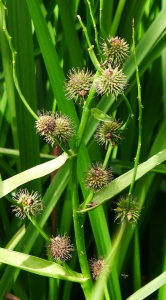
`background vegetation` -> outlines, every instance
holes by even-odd
[[[36,220],[49,236],[67,232],[75,247],[75,238],[72,213],[71,190],[68,161],[60,168],[53,178],[53,172],[60,164],[53,161],[37,174],[32,171],[24,176],[21,172],[53,159],[60,154],[59,149],[53,149],[35,133],[35,119],[22,102],[18,90],[18,82],[22,93],[32,110],[36,113],[39,108],[49,111],[60,111],[72,117],[78,127],[82,112],[82,106],[66,99],[64,89],[64,82],[69,69],[87,67],[94,72],[94,67],[89,56],[87,43],[84,33],[76,16],[80,15],[86,27],[91,43],[95,45],[94,29],[87,1],[72,0],[67,2],[63,0],[7,0],[0,4],[0,36],[1,50],[0,73],[0,164],[2,184],[0,191],[1,196],[0,207],[0,245],[5,251],[0,252],[1,261],[0,270],[0,299],[4,299],[5,293],[10,292],[22,300],[50,299],[85,299],[81,285],[66,277],[59,277],[49,273],[44,266],[40,269],[35,259],[28,263],[29,255],[25,266],[20,260],[20,256],[4,249],[30,254],[47,260],[45,241],[36,229],[28,220],[24,221],[15,217],[12,212],[11,204],[6,197],[19,187],[27,187],[29,191],[37,191],[43,196],[44,211]],[[116,238],[121,225],[114,221],[114,210],[118,194],[127,194],[131,180],[126,173],[133,168],[138,139],[138,119],[137,88],[133,55],[131,23],[135,19],[135,34],[137,58],[140,76],[143,109],[142,128],[142,141],[140,163],[147,162],[139,174],[139,180],[136,182],[133,195],[143,208],[138,224],[133,228],[129,223],[126,229],[108,280],[109,296],[105,294],[106,299],[140,299],[165,300],[166,290],[166,230],[166,184],[165,180],[166,164],[162,163],[166,158],[164,150],[166,146],[166,31],[166,1],[143,0],[135,1],[126,0],[114,1],[103,0],[103,26],[107,36],[118,36],[124,38],[130,46],[130,54],[125,66],[124,71],[129,81],[125,94],[129,100],[134,116],[125,133],[124,139],[119,147],[114,151],[109,163],[112,168],[115,179],[120,178],[112,190],[102,191],[98,197],[105,203],[83,215],[84,223],[85,244],[88,258],[106,255],[110,245]],[[88,192],[84,185],[84,174],[90,162],[103,161],[105,156],[105,150],[96,143],[93,136],[98,122],[90,115],[78,157],[79,200],[81,204],[86,199]],[[119,120],[125,122],[128,113],[120,95],[117,101],[110,96],[94,97],[92,108],[96,107]],[[97,29],[100,33],[99,14],[102,1],[90,1]],[[81,273],[76,250],[69,264],[73,271]],[[130,296],[153,279],[157,279],[145,290],[141,294]],[[4,20],[6,20],[7,30],[12,39],[7,39],[4,30]],[[17,54],[11,48],[10,40]],[[151,165],[148,159],[153,156]],[[19,177],[14,176],[21,173]]]

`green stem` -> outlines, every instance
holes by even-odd
[[[12,205],[20,207],[22,210],[23,206],[21,204],[14,200],[8,195],[5,196],[6,198]]]
[[[103,0],[100,0],[100,31],[102,36],[107,43],[107,37],[104,29],[103,22]]]
[[[138,134],[138,143],[136,155],[134,166],[134,170],[132,179],[129,191],[128,198],[128,210],[130,207],[131,197],[134,186],[138,166],[139,162],[141,148],[141,144],[142,126],[142,111],[141,94],[141,89],[139,77],[139,73],[137,61],[136,52],[135,42],[134,31],[134,18],[132,21],[132,32],[133,48],[133,52],[135,64],[136,72],[136,77],[138,93],[138,100],[139,116],[138,121],[139,119]]]
[[[12,55],[12,61],[13,77],[14,83],[20,97],[26,107],[33,117],[37,120],[38,120],[38,117],[31,108],[27,102],[21,91],[18,81],[16,71],[16,55],[17,53],[14,48],[11,41],[11,37],[8,32],[6,27],[5,12],[3,15],[3,30],[6,36]],[[1,1],[0,4],[0,5],[3,10],[4,12],[6,8],[5,7],[2,3]]]
[[[103,167],[106,167],[108,163],[111,153],[113,148],[111,143],[110,142],[106,153],[106,155],[103,163]]]
[[[92,43],[90,42],[88,34],[87,35],[87,30],[81,19],[81,18],[78,14],[77,17],[81,25],[85,35],[89,48],[88,47],[89,54],[93,64],[97,71],[98,70],[100,72],[102,72],[102,67],[101,69],[100,65],[99,61],[98,61],[96,56],[93,50],[94,46],[90,44]]]
[[[50,242],[50,240],[43,230],[39,225],[34,217],[27,214],[27,216],[28,218],[35,227],[40,233],[46,241],[46,242]]]
[[[105,283],[104,289],[105,299],[107,300],[111,300],[110,296],[109,295],[107,284]]]
[[[85,242],[84,235],[84,218],[83,214],[79,214],[77,211],[79,206],[78,195],[77,173],[77,157],[73,157],[73,159],[71,159],[70,166],[70,183],[72,194],[73,217],[75,234],[76,246],[80,264],[81,269],[83,277],[88,278],[90,279],[85,283],[82,286],[86,299],[90,299],[91,290],[93,285],[90,273],[89,268],[86,252]]]
[[[128,118],[124,125],[121,127],[119,131],[121,131],[125,130],[131,121],[131,120],[133,117],[133,115],[131,107],[129,102],[127,98],[123,93],[122,96],[127,106],[128,110],[129,113]]]
[[[95,42],[99,53],[101,54],[101,51],[99,46],[98,37],[98,33],[95,21],[93,14],[92,7],[91,9],[91,4],[89,0],[86,0],[89,7],[90,14],[94,29],[95,33]]]

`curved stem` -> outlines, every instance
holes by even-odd
[[[121,127],[119,131],[121,131],[125,130],[131,121],[131,120],[133,117],[133,115],[131,107],[129,102],[127,98],[123,93],[122,96],[127,106],[129,114],[128,118],[124,125]]]
[[[133,51],[135,64],[136,72],[136,77],[138,92],[138,100],[139,116],[138,121],[139,119],[138,134],[138,143],[136,155],[135,159],[133,176],[129,191],[128,198],[128,210],[130,207],[131,196],[133,189],[137,172],[137,170],[139,162],[141,148],[141,144],[142,126],[142,111],[141,94],[141,89],[139,77],[139,73],[137,61],[136,52],[135,42],[134,31],[134,18],[132,21],[132,31],[133,47]]]
[[[4,12],[3,15],[3,30],[5,34],[8,41],[9,45],[12,55],[12,61],[13,77],[14,83],[20,97],[26,107],[33,117],[37,120],[38,120],[38,117],[31,108],[27,102],[21,91],[18,81],[16,71],[16,55],[17,53],[14,48],[11,41],[11,37],[8,32],[6,26],[5,14]],[[1,7],[3,9],[3,13],[5,10],[5,8],[1,2],[0,1]]]
[[[91,44],[90,39],[89,41],[89,37],[87,33],[87,30],[81,19],[81,18],[78,14],[77,17],[80,23],[85,35],[89,48],[88,47],[89,54],[93,64],[97,71],[98,70],[100,72],[102,72],[102,69],[101,69],[99,61],[98,61],[96,56],[93,50],[94,46],[92,45]]]
[[[99,53],[101,54],[101,51],[99,46],[98,37],[98,33],[95,21],[93,14],[92,7],[91,9],[91,4],[89,0],[86,0],[89,7],[90,14],[94,29],[95,33],[95,42]]]

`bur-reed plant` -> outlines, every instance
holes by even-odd
[[[0,215],[0,258],[1,264],[0,299],[8,299],[15,296],[19,299],[87,299],[91,300],[102,299],[165,299],[166,274],[165,247],[165,164],[160,164],[166,159],[165,140],[165,45],[166,10],[165,1],[141,1],[137,3],[129,1],[69,1],[8,0],[0,2],[1,90],[0,120],[1,124],[0,149],[1,180],[0,187],[1,204]]]

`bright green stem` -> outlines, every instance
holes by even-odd
[[[91,104],[93,100],[93,97],[95,93],[95,90],[93,89],[91,89],[87,100],[84,105],[83,110],[81,121],[79,127],[76,138],[75,142],[74,151],[76,154],[80,146],[83,136],[87,123],[88,119],[90,114]]]
[[[142,111],[141,94],[141,89],[139,77],[139,73],[137,61],[136,52],[135,42],[134,31],[134,18],[132,21],[132,32],[133,48],[133,52],[135,64],[136,72],[136,77],[138,92],[138,100],[139,116],[138,121],[139,119],[138,134],[138,143],[136,155],[135,159],[133,176],[130,187],[128,197],[128,210],[130,207],[131,195],[133,190],[138,167],[140,155],[141,147],[141,142],[142,124]]]
[[[108,163],[111,153],[113,148],[111,143],[110,142],[106,153],[105,159],[103,163],[103,167],[106,167]]]
[[[85,26],[82,21],[80,16],[78,14],[77,17],[81,25],[85,35],[89,48],[88,47],[89,54],[93,64],[97,71],[98,70],[100,72],[102,72],[102,69],[101,69],[99,61],[98,61],[96,56],[93,50],[94,46],[90,44],[92,43],[90,42],[86,27]]]
[[[128,110],[129,113],[128,118],[124,125],[121,127],[119,131],[121,131],[125,130],[131,121],[131,120],[133,117],[133,115],[131,107],[129,102],[127,98],[123,93],[122,96],[127,106]]]
[[[102,36],[105,40],[107,43],[107,37],[104,29],[103,22],[103,0],[100,0],[100,31]]]
[[[8,32],[6,27],[5,12],[3,15],[3,30],[5,34],[8,41],[9,45],[12,55],[12,64],[13,74],[13,78],[15,85],[16,88],[21,99],[28,110],[35,119],[38,120],[38,117],[33,111],[27,102],[22,93],[18,82],[16,71],[16,63],[15,65],[16,59],[16,55],[17,53],[14,48],[11,41],[11,37]],[[5,7],[3,5],[1,1],[0,4],[0,5],[3,10],[4,11],[5,11]]]
[[[93,14],[92,7],[91,9],[91,4],[89,0],[86,0],[87,3],[89,7],[90,14],[94,29],[95,33],[95,40],[97,48],[99,53],[101,53],[100,47],[99,46],[98,37],[98,33],[95,21]]]
[[[77,172],[77,157],[73,157],[73,159],[71,159],[70,166],[70,185],[72,197],[73,217],[75,234],[76,246],[80,264],[81,269],[83,277],[88,278],[90,279],[85,283],[82,286],[86,299],[90,299],[91,290],[93,285],[90,273],[89,268],[86,252],[85,242],[84,235],[84,218],[83,214],[80,214],[76,211],[78,211],[79,204],[78,195]]]
[[[109,295],[107,284],[105,284],[104,289],[105,299],[107,300],[111,300],[110,296]]]
[[[46,242],[50,242],[50,240],[43,230],[39,225],[34,217],[27,214],[27,216],[28,218],[35,227],[40,233],[46,241]]]
[[[120,226],[120,230],[117,236],[109,255],[108,256],[106,260],[106,265],[107,263],[110,267],[112,265],[115,260],[115,257],[117,253],[118,253],[122,238],[124,234],[125,230],[127,226],[127,222],[125,219]]]

